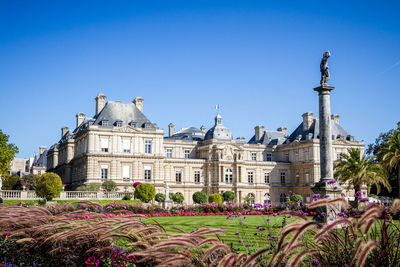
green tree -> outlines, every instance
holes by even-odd
[[[235,193],[231,191],[225,191],[222,195],[223,201],[228,202],[232,202],[235,198]]]
[[[89,191],[98,192],[99,190],[100,184],[96,183],[89,183],[86,185],[87,191]]]
[[[218,193],[214,193],[216,194],[211,194],[208,199],[209,202],[211,203],[215,202],[216,203],[222,203],[222,198],[220,194]]]
[[[184,199],[184,198],[183,194],[179,193],[175,193],[177,194],[173,194],[172,197],[172,201],[178,203],[183,203]]]
[[[207,202],[207,196],[204,192],[198,191],[200,192],[195,192],[192,197],[193,201],[198,204]]]
[[[155,186],[151,184],[144,183],[137,186],[136,186],[134,194],[135,198],[140,200],[143,202],[147,203],[154,199],[155,195]]]
[[[360,149],[356,148],[348,148],[348,154],[342,154],[341,160],[335,162],[335,170],[334,175],[341,185],[342,184],[347,183],[349,188],[354,187],[355,192],[360,191],[362,185],[365,184],[369,190],[372,185],[376,186],[379,194],[382,185],[391,191],[391,187],[387,179],[384,174],[382,167],[378,164],[373,163],[371,157],[363,154]]]
[[[393,171],[397,173],[398,198],[399,196],[400,198],[400,131],[395,131],[394,134],[387,139],[387,146],[384,147],[382,151],[383,151],[382,165],[389,171]],[[399,124],[399,129],[400,127],[400,122]]]
[[[87,185],[82,185],[78,186],[75,190],[76,191],[88,191],[87,187],[85,186]]]
[[[2,177],[2,190],[21,190],[22,188],[20,177],[16,174],[7,175],[3,176]]]
[[[9,171],[11,166],[11,162],[14,158],[15,154],[19,152],[18,148],[13,144],[7,142],[9,141],[9,136],[3,133],[1,129],[0,130],[0,174],[2,177],[8,174]]]
[[[26,175],[22,177],[22,181],[26,183],[27,185],[27,189],[30,190],[35,190],[36,186],[37,175],[31,174],[27,174],[29,175]]]
[[[105,180],[107,181],[104,181],[102,185],[105,191],[108,192],[112,192],[116,190],[117,186],[116,182],[109,180]]]
[[[164,202],[166,197],[165,194],[161,193],[157,193],[155,196],[155,200],[160,203]]]
[[[36,187],[35,191],[38,196],[48,201],[60,196],[60,194],[63,185],[60,176],[54,173],[49,172],[41,175],[37,177],[36,186]]]

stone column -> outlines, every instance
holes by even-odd
[[[323,85],[319,87],[313,89],[318,92],[319,96],[319,131],[320,147],[320,151],[321,181],[327,181],[333,178],[333,170],[332,147],[331,124],[330,113],[331,115],[330,106],[330,92],[335,88],[332,86]]]

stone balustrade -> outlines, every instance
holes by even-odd
[[[81,191],[63,191],[60,193],[60,197],[53,199],[56,200],[121,200],[124,196],[129,195],[134,199],[133,193],[129,192],[107,192],[99,191],[101,192]],[[36,195],[35,191],[6,190],[0,190],[0,197],[4,200],[36,200],[41,199]]]

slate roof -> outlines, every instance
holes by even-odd
[[[108,101],[105,106],[102,110],[98,115],[94,117],[95,120],[93,124],[96,125],[101,125],[101,121],[106,120],[108,121],[108,126],[114,126],[116,121],[122,121],[122,126],[126,126],[131,122],[136,123],[136,127],[141,128],[147,128],[156,129],[158,128],[156,124],[149,121],[143,113],[137,108],[135,104],[131,103],[128,103],[120,101]]]
[[[204,133],[199,129],[195,127],[191,126],[190,127],[184,128],[183,128],[171,136],[166,137],[164,138],[171,139],[192,140],[200,141],[204,139]]]
[[[232,140],[233,138],[232,133],[228,128],[223,125],[222,124],[222,119],[221,115],[218,114],[215,118],[215,125],[208,130],[205,136],[204,140],[214,139],[223,140]]]
[[[288,139],[289,141],[313,139],[319,139],[319,119],[315,118],[309,129],[305,131],[303,129],[303,123],[301,123],[289,137]],[[352,136],[346,131],[337,123],[331,118],[331,133],[335,140],[336,139],[340,139],[345,140],[354,141],[354,137]]]
[[[280,131],[265,130],[263,134],[259,141],[255,141],[255,135],[250,139],[248,143],[251,144],[256,144],[275,145],[279,145],[284,143],[287,139],[284,132]]]
[[[46,150],[41,154],[35,154],[34,160],[33,162],[33,166],[42,166],[46,167],[47,165],[47,154],[48,150]]]

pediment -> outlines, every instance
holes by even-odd
[[[333,143],[335,145],[350,145],[350,142],[346,140],[338,139],[336,140],[334,140]]]

